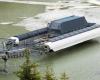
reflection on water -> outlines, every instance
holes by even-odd
[[[78,54],[77,52],[80,52],[81,50],[81,52],[87,49],[92,48],[94,47],[92,46],[95,46],[99,44],[99,41],[95,40],[91,40],[84,42],[74,46],[68,48],[57,52],[55,53],[53,53],[42,59],[43,63],[44,61],[48,63],[49,62],[55,61],[56,60],[60,58],[61,58],[61,57],[66,55],[67,60],[70,54],[71,55],[75,53],[75,54],[77,56],[76,54]],[[80,54],[84,54],[82,53],[78,53]],[[86,54],[86,53],[85,52],[85,54]],[[49,59],[49,60],[48,61],[48,59]]]
[[[56,53],[52,55],[48,56],[47,57],[42,59],[41,61],[42,63],[40,64],[48,64],[52,66],[53,66],[54,70],[56,74],[63,72],[67,72],[71,78],[71,80],[99,80],[100,76],[98,78],[94,78],[94,77],[99,76],[94,74],[97,73],[100,65],[100,64],[99,60],[100,62],[99,56],[100,58],[99,49],[100,45],[98,44],[100,44],[98,40],[90,40],[92,41],[88,41],[75,46],[69,48],[62,51]]]

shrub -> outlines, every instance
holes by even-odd
[[[24,53],[26,61],[25,59],[25,61],[21,67],[20,65],[20,70],[16,72],[17,76],[21,79],[19,80],[41,80],[41,77],[39,71],[37,69],[38,65],[35,63],[31,63],[30,58],[30,53],[29,49],[25,49]]]
[[[16,72],[17,78],[18,76],[20,80],[57,80],[52,69],[52,67],[51,69],[48,65],[45,72],[42,77],[40,71],[38,71],[38,64],[34,63],[31,63],[30,56],[30,50],[29,49],[25,49],[24,53],[25,59],[25,61],[21,67],[20,65],[20,70]],[[67,75],[65,74],[67,73],[63,73],[61,76],[60,80],[68,80],[69,79]]]

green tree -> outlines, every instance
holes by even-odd
[[[20,80],[57,80],[57,79],[54,74],[53,69],[48,66],[47,66],[46,70],[44,75],[43,73],[42,77],[38,69],[38,64],[35,63],[31,63],[30,56],[30,50],[29,49],[25,49],[24,53],[25,59],[25,61],[21,67],[20,65],[20,70],[16,72],[17,76],[17,78],[18,76]],[[62,74],[60,79],[63,80],[69,80],[68,75],[67,77],[66,73],[64,73]]]
[[[39,66],[35,63],[31,63],[30,58],[30,53],[29,49],[25,49],[24,53],[25,55],[25,59],[26,59],[22,66],[20,66],[20,70],[18,71],[16,72],[18,73],[16,73],[20,80],[41,80],[41,77],[39,72],[37,68]]]
[[[69,79],[68,75],[64,72],[64,74],[63,72],[60,79],[63,80],[69,80]]]
[[[44,80],[56,80],[56,78],[52,69],[53,68],[51,68],[48,66],[47,66],[44,77]]]

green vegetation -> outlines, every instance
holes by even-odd
[[[62,80],[68,80],[69,78],[65,72],[63,74],[62,72],[61,79]]]
[[[39,71],[38,72],[37,67],[38,65],[34,63],[34,64],[31,63],[30,58],[29,56],[30,52],[27,48],[24,52],[25,53],[25,57],[26,59],[24,63],[21,67],[21,71],[20,69],[17,73],[17,75],[20,79],[21,80],[41,80],[41,77]]]
[[[52,69],[52,67],[51,69],[48,65],[47,68],[45,72],[44,79],[45,80],[56,80],[56,78]]]
[[[38,67],[39,65],[35,63],[32,63],[30,59],[30,50],[29,49],[25,49],[24,53],[25,55],[25,59],[26,59],[22,66],[20,66],[20,70],[16,72],[17,76],[17,78],[18,76],[20,80],[58,80],[58,78],[56,78],[53,72],[52,68],[47,67],[45,72],[43,73],[40,72]],[[60,80],[68,80],[69,79],[67,75],[65,74],[67,73],[63,73],[61,76]]]

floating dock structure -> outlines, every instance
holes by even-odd
[[[97,37],[100,37],[100,25],[98,25],[95,23],[88,23],[85,18],[84,16],[78,16],[72,15],[74,16],[71,16],[63,18],[56,20],[50,22],[46,28],[38,29],[40,30],[34,30],[34,31],[23,34],[17,36],[11,37],[9,38],[8,43],[10,43],[14,42],[14,44],[20,44],[21,41],[27,40],[31,38],[32,38],[32,40],[34,44],[31,44],[34,45],[35,43],[36,47],[38,45],[42,48],[43,48],[42,50],[52,51],[51,50],[55,52],[56,51],[58,51],[72,46],[83,42],[88,40],[93,39]]]

